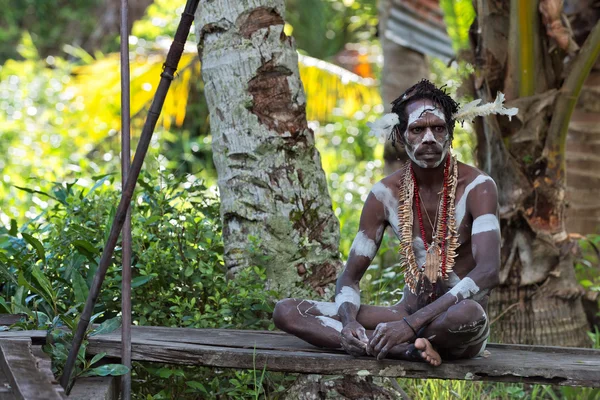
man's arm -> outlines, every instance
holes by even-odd
[[[387,222],[383,205],[372,192],[368,196],[362,210],[358,232],[353,242],[345,268],[337,279],[335,301],[338,308],[338,315],[344,327],[342,331],[342,344],[348,353],[358,355],[364,353],[368,339],[364,328],[356,320],[360,305],[360,294],[359,283],[365,272],[374,258],[379,248]]]
[[[388,351],[395,345],[405,342],[414,337],[413,329],[417,331],[454,305],[465,299],[479,300],[498,284],[499,278],[500,254],[500,229],[498,215],[497,190],[494,181],[490,179],[480,184],[468,194],[467,203],[467,210],[473,218],[471,237],[472,254],[476,264],[474,269],[448,292],[430,304],[407,317],[405,321],[389,324],[381,329],[377,329],[369,346],[373,348],[372,352],[380,358],[384,358]]]

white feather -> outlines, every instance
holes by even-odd
[[[370,129],[370,135],[382,137],[387,140],[393,129],[399,122],[399,118],[397,114],[393,113],[388,113],[383,116],[379,119],[373,122],[368,122],[367,125]]]
[[[499,92],[496,99],[493,103],[487,103],[482,105],[478,105],[481,101],[481,99],[475,100],[469,103],[462,108],[455,114],[453,116],[454,120],[472,121],[475,117],[496,114],[507,115],[510,119],[518,113],[518,108],[513,107],[508,109],[504,107],[504,101],[505,97],[503,93]]]

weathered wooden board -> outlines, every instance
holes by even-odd
[[[490,357],[484,358],[447,362],[435,368],[423,363],[391,360],[377,361],[369,357],[355,358],[341,352],[323,350],[310,345],[290,335],[281,332],[153,327],[132,327],[132,357],[136,360],[179,364],[234,368],[261,369],[266,366],[269,370],[304,373],[372,375],[395,377],[480,380],[553,384],[559,385],[600,387],[600,350],[553,347],[489,344]],[[119,332],[91,337],[88,349],[92,354],[105,352],[112,357],[119,358],[121,341]],[[30,332],[40,340],[38,332]],[[27,337],[28,332],[20,332],[22,336]]]
[[[15,399],[30,400],[63,400],[62,393],[57,392],[57,388],[52,385],[46,374],[38,369],[38,362],[32,353],[30,340],[15,340],[0,340],[0,366],[10,386]]]
[[[327,352],[310,345],[290,335],[278,332],[183,329],[144,327],[134,327],[132,331],[132,352],[134,359],[139,360],[183,364],[238,368],[261,369],[266,365],[268,370],[308,373],[331,374],[350,374],[426,378],[482,380],[555,384],[559,385],[600,387],[600,351],[596,350],[516,345],[489,345],[489,358],[447,362],[435,368],[423,363],[391,360],[377,361],[369,357],[355,358],[341,352],[331,351]],[[89,352],[106,352],[111,356],[120,357],[120,336],[115,334],[90,337]]]
[[[25,315],[26,314],[0,314],[0,326],[8,326],[16,323],[20,321]]]

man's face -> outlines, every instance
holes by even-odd
[[[427,98],[408,103],[406,110],[408,117],[408,121],[407,128],[403,135],[407,154],[413,162],[423,168],[434,168],[440,165],[445,158],[451,143],[443,110]]]

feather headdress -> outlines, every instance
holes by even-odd
[[[505,97],[502,92],[498,92],[495,102],[479,105],[481,98],[470,102],[460,109],[452,117],[454,120],[471,121],[476,117],[480,116],[484,116],[492,114],[508,115],[509,120],[518,113],[518,108],[504,108],[504,101]]]
[[[373,122],[368,122],[367,125],[370,129],[370,135],[375,136],[383,137],[384,140],[387,140],[390,136],[394,128],[399,122],[399,116],[395,113],[389,113],[384,115],[380,118]]]

